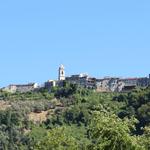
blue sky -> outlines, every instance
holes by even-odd
[[[57,71],[59,64],[63,63],[66,67],[66,74],[69,75],[82,72],[86,72],[93,76],[99,77],[108,76],[132,76],[147,76],[150,72],[149,68],[150,64],[150,0],[104,0],[52,0],[4,0],[0,2],[0,87],[5,86],[11,83],[17,83],[36,82],[41,83],[49,79],[57,79]]]

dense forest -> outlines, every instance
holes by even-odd
[[[98,93],[93,90],[83,88],[64,82],[64,86],[60,88],[59,87],[55,87],[49,91],[45,89],[42,89],[38,91],[25,93],[11,93],[0,91],[0,150],[150,150],[150,88],[140,89],[136,89],[128,93]]]

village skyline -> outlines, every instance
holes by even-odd
[[[102,78],[98,78],[90,76],[86,73],[74,74],[70,76],[67,76],[66,73],[65,66],[62,64],[61,64],[58,69],[58,76],[57,80],[51,79],[49,79],[41,84],[32,82],[24,84],[9,84],[9,85],[2,88],[1,89],[1,90],[14,93],[17,92],[23,92],[36,91],[42,89],[46,89],[50,92],[53,87],[63,87],[65,83],[74,84],[80,87],[91,89],[95,90],[99,92],[125,92],[130,91],[136,88],[140,88],[142,87],[144,88],[149,86],[150,84],[150,73],[147,77],[125,78],[115,77],[109,76]]]
[[[150,76],[150,74],[148,74],[144,76],[140,75],[142,76],[128,76],[130,75],[126,76],[109,75],[93,76],[87,72],[78,72],[73,74],[69,74],[69,72],[66,72],[66,68],[64,64],[60,64],[57,68],[56,70],[55,68],[55,74],[56,74],[55,78],[53,78],[49,77],[49,78],[44,80],[44,79],[40,82],[34,81],[36,80],[32,81],[27,80],[25,81],[23,82],[9,83],[6,85],[1,86],[0,84],[0,88],[7,87],[5,86],[12,85],[22,85],[36,83],[41,86],[47,81],[50,80],[55,80],[57,81],[59,77],[58,73],[59,69],[57,69],[61,66],[64,66],[65,74],[65,78],[68,77],[79,75],[79,76],[86,75],[92,78],[102,79],[109,78],[113,78],[128,79],[143,78],[149,78]]]

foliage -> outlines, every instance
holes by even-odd
[[[55,128],[48,132],[48,134],[45,138],[44,137],[42,141],[38,143],[35,149],[36,150],[51,150],[49,149],[54,150],[77,150],[78,147],[76,141],[74,137],[68,135],[68,131],[69,132],[71,131],[67,129],[69,128],[63,127],[57,127],[59,128]]]
[[[51,92],[45,89],[34,92],[20,93],[8,93],[0,90],[0,104],[1,100],[11,106],[5,109],[0,110],[0,149],[9,150],[48,150],[52,149],[65,150],[105,150],[127,150],[125,149],[134,150],[149,150],[150,148],[150,88],[142,89],[137,89],[128,93],[98,93],[93,90],[83,88],[76,85],[64,82],[62,87],[56,87],[50,90]],[[47,116],[47,120],[41,123],[33,124],[35,123],[29,120],[29,114],[38,114],[46,110]]]
[[[118,114],[120,118],[128,117],[130,118],[132,116],[136,117],[139,121],[139,123],[137,125],[137,129],[136,134],[142,134],[143,132],[142,128],[143,129],[146,126],[150,124],[150,88],[145,88],[147,89],[138,89],[131,92],[125,95],[121,95],[117,97],[115,97],[115,100],[120,101],[120,96],[123,97],[122,102],[123,100],[126,104],[120,111]]]
[[[144,147],[138,145],[138,143],[135,136],[131,136],[129,125],[127,121],[123,121],[120,119],[115,115],[110,115],[106,113],[102,113],[96,112],[94,115],[89,128],[89,135],[93,143],[88,149],[95,150],[99,149],[100,150],[105,150],[109,149],[114,150],[140,150],[144,148]]]

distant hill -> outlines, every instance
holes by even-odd
[[[0,149],[19,149],[23,150],[32,149],[38,150],[55,149],[63,149],[68,150],[87,149],[91,150],[95,149],[107,150],[105,149],[124,150],[142,150],[150,150],[150,144],[150,88],[148,87],[143,89],[139,88],[127,93],[109,92],[103,93],[99,93],[94,90],[80,87],[74,84],[67,83],[62,87],[54,87],[49,91],[45,89],[23,93],[15,92],[17,93],[9,93],[5,91],[0,91]]]

